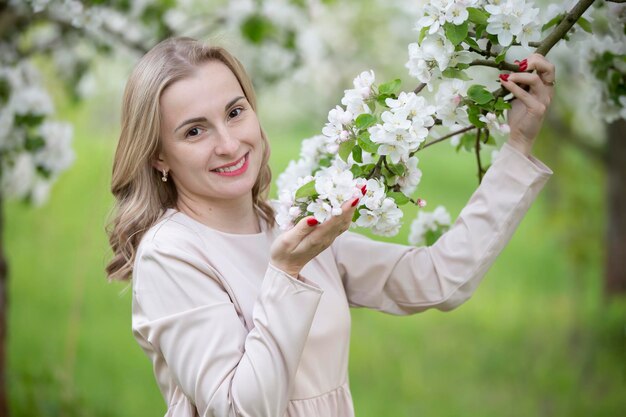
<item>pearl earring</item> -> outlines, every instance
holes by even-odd
[[[168,171],[164,169],[162,171],[162,178],[161,178],[163,182],[167,182],[168,178]]]

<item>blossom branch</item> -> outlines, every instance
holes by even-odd
[[[414,93],[417,94],[418,94],[426,87],[426,83],[421,83],[414,89]]]
[[[496,68],[502,70],[515,71],[519,71],[519,66],[515,64],[511,64],[504,61],[497,63],[494,61],[477,59],[468,64],[471,66],[486,66]]]
[[[545,56],[558,41],[562,39],[589,7],[593,4],[595,0],[580,0],[550,34],[542,41],[540,46],[536,50],[535,52]]]
[[[385,160],[385,156],[381,155],[378,160],[376,164],[372,170],[367,176],[366,179],[370,179],[376,175],[380,173],[381,165],[382,167],[383,162],[387,162]]]
[[[417,152],[424,149],[429,146],[433,145],[436,143],[443,141],[459,134],[461,134],[472,130],[476,128],[476,127],[472,125],[467,127],[451,133],[440,138],[434,140],[428,143],[427,143],[423,146],[410,154],[410,156],[412,156]]]
[[[478,168],[478,174],[479,184],[481,183],[483,175],[483,170],[480,155],[480,141],[481,129],[479,128],[476,133],[475,150]]]

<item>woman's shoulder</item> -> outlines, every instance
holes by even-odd
[[[171,209],[167,209],[155,224],[149,228],[141,239],[138,250],[148,247],[190,249],[195,247],[199,248],[203,245],[203,241],[200,235],[193,225],[186,221],[185,217],[180,215],[176,210]]]

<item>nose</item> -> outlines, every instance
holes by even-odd
[[[240,141],[236,137],[233,131],[230,130],[228,126],[222,126],[218,131],[217,144],[215,147],[215,154],[220,155],[228,156],[236,154],[239,148]]]

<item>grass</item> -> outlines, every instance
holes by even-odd
[[[579,225],[569,218],[567,205],[549,202],[544,191],[484,280],[473,299],[450,314],[432,311],[409,317],[396,317],[365,310],[353,310],[350,379],[358,417],[383,416],[618,416],[626,413],[624,339],[626,304],[622,299],[606,303],[601,296],[602,250],[598,245],[603,221],[603,176],[595,167],[568,179],[571,189],[591,189],[589,218]],[[64,109],[62,117],[75,123],[76,164],[56,183],[49,203],[36,209],[13,201],[5,207],[7,256],[10,264],[8,383],[13,416],[157,416],[166,412],[149,363],[130,333],[130,294],[123,284],[107,284],[103,270],[110,253],[103,229],[112,201],[108,189],[116,131],[110,117],[100,117],[98,103],[75,109]],[[454,158],[444,144],[423,151],[421,166],[425,174],[419,193],[433,207],[444,203],[456,217],[476,186],[473,156],[467,153]],[[298,153],[300,139],[315,133],[315,129],[274,125],[266,127],[272,142],[272,165],[276,174]],[[573,152],[564,149],[561,158],[565,167],[585,163]],[[395,241],[405,242],[412,213],[406,213],[407,223]],[[583,242],[573,256],[570,244],[573,235]],[[567,185],[553,178],[565,194]],[[580,237],[578,226],[588,235]],[[576,253],[586,254],[582,262]]]

